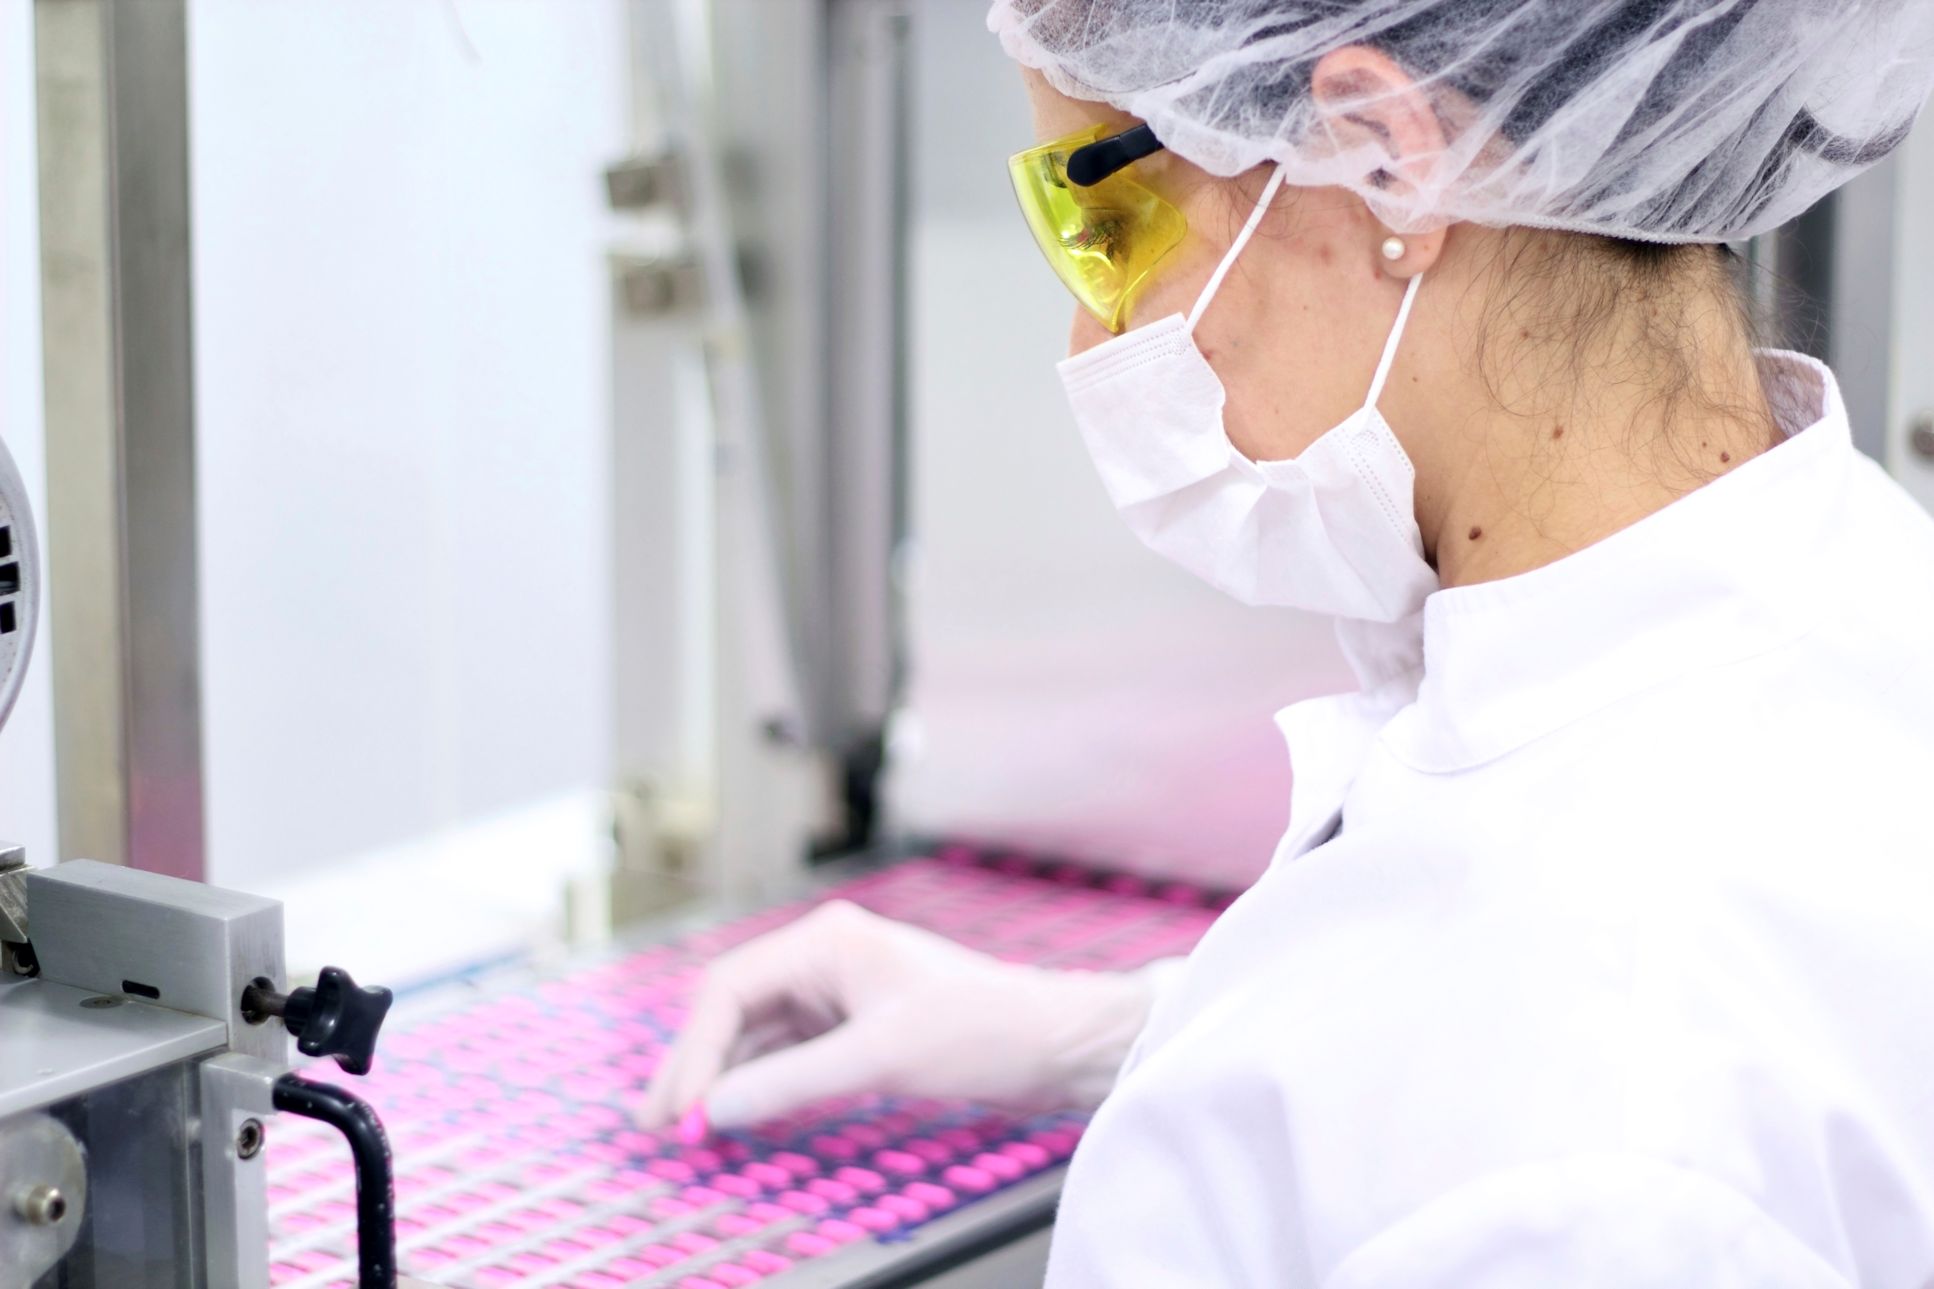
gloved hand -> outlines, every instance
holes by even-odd
[[[866,1092],[971,1099],[1023,1110],[1093,1107],[1106,1094],[1147,1014],[1157,986],[1149,968],[1130,973],[1060,971],[1009,963],[967,949],[937,935],[835,900],[796,921],[720,956],[707,970],[684,1030],[658,1071],[637,1114],[643,1127],[656,1131],[682,1119],[700,1101],[712,1126],[733,1127],[784,1114],[820,1098]]]

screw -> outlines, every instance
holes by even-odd
[[[47,1184],[39,1184],[25,1190],[16,1197],[15,1208],[21,1218],[33,1226],[49,1226],[58,1224],[65,1216],[67,1211],[67,1201],[58,1188]]]
[[[262,1123],[258,1119],[251,1118],[244,1121],[239,1130],[236,1142],[237,1155],[244,1160],[251,1159],[260,1152],[265,1140],[265,1132]]]
[[[120,1006],[126,1000],[119,996],[103,995],[88,998],[83,1000],[80,1005],[85,1008],[96,1009],[102,1009]]]
[[[1923,459],[1934,460],[1934,412],[1928,412],[1919,416],[1909,425],[1908,440],[1910,448]]]

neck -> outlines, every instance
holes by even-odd
[[[1434,353],[1422,346],[1407,380],[1392,380],[1392,423],[1420,427],[1415,505],[1427,552],[1446,588],[1504,578],[1554,562],[1650,515],[1771,447],[1778,439],[1745,331],[1719,274],[1619,302],[1621,314],[1587,332],[1573,319],[1544,333],[1506,309],[1476,347],[1435,326],[1425,333],[1446,338]],[[1454,285],[1427,282],[1417,304],[1457,298]]]

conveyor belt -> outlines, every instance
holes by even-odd
[[[1071,1113],[1018,1117],[967,1104],[873,1097],[823,1103],[796,1117],[689,1148],[633,1128],[627,1115],[683,1018],[685,999],[704,964],[723,950],[792,919],[824,899],[843,898],[1008,959],[1071,968],[1122,969],[1189,949],[1228,899],[1194,887],[952,846],[859,876],[814,897],[502,991],[481,993],[415,1021],[401,1017],[369,1079],[345,1080],[382,1113],[396,1154],[399,1248],[405,1273],[461,1289],[625,1289],[904,1283],[920,1270],[1045,1223],[1084,1120]],[[350,1288],[354,1198],[344,1151],[325,1131],[288,1119],[276,1125],[269,1144],[272,1281],[279,1289]]]

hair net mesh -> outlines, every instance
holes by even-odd
[[[1454,221],[1540,226],[1659,241],[1728,241],[1776,227],[1884,155],[1907,133],[1934,80],[1934,0],[995,0],[988,22],[1010,54],[1069,96],[1110,104],[1146,121],[1169,149],[1213,174],[1230,176],[1265,163],[1281,163],[1291,185],[1353,188],[1393,229],[1417,231]],[[1427,98],[1446,138],[1442,150],[1398,158],[1377,132],[1344,123],[1389,89],[1367,87],[1318,107],[1309,92],[1312,68],[1326,53],[1351,45],[1373,46],[1398,64]]]

